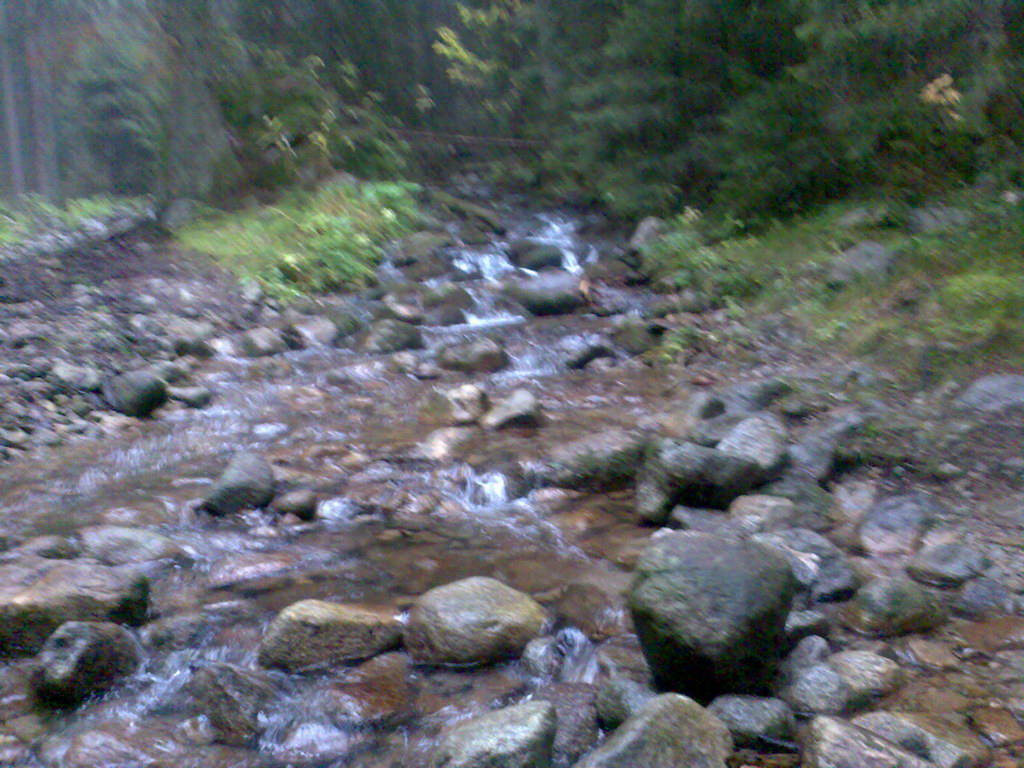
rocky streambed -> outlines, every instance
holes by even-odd
[[[506,207],[397,243],[377,293],[279,306],[210,272],[204,279],[131,251],[136,269],[5,306],[7,462],[0,473],[0,763],[21,766],[609,766],[1009,767],[1024,761],[1024,501],[1018,484],[1024,387],[1017,376],[991,376],[916,394],[900,388],[882,371],[811,348],[778,317],[740,323],[708,298],[656,294],[645,284],[627,243],[588,234],[587,221],[573,214]],[[661,334],[686,326],[704,331],[684,367],[650,358]],[[42,310],[83,346],[10,322],[47,324]],[[120,341],[105,351],[92,345],[97,322]]]

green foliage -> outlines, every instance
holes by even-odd
[[[292,192],[277,205],[231,213],[218,214],[178,232],[178,239],[184,246],[209,255],[240,276],[258,280],[273,296],[284,297],[342,289],[353,289],[373,284],[386,242],[408,233],[419,217],[415,197],[418,187],[404,183],[361,183],[337,182],[326,185],[315,192]]]
[[[52,203],[38,195],[27,195],[7,202],[0,202],[0,246],[15,245],[40,233],[55,230],[75,230],[89,223],[124,215],[145,212],[150,202],[142,198],[103,196],[70,199],[61,204]]]
[[[992,271],[979,271],[951,276],[942,283],[939,294],[942,321],[936,329],[941,336],[971,341],[988,339],[1019,324],[1024,316],[1024,275],[1017,273],[999,273]]]

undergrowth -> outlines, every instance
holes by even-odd
[[[0,247],[15,245],[37,234],[53,230],[75,230],[91,222],[110,218],[116,215],[142,211],[149,203],[140,198],[98,196],[85,198],[70,199],[61,204],[54,204],[36,195],[27,195],[11,201],[0,201]]]
[[[186,247],[209,255],[240,277],[257,280],[273,297],[286,298],[326,291],[361,288],[372,284],[387,242],[408,232],[420,218],[415,198],[418,187],[410,183],[336,182],[322,187],[315,192],[297,191],[290,193],[277,204],[230,213],[213,213],[176,233],[179,242]]]

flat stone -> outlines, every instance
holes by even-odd
[[[957,723],[955,717],[915,713],[873,712],[855,717],[852,723],[934,763],[939,768],[977,768],[985,763],[989,756],[988,751],[963,723]]]
[[[540,403],[537,397],[530,390],[520,389],[515,391],[498,403],[481,419],[480,423],[484,428],[493,430],[516,427],[539,427],[543,421],[543,416]]]
[[[914,552],[936,515],[936,506],[930,499],[922,494],[912,494],[887,499],[874,506],[863,518],[858,530],[859,544],[867,552],[873,555],[910,554]]]
[[[870,732],[833,717],[819,716],[812,720],[803,738],[803,768],[938,768],[935,764],[920,757]]]
[[[429,761],[433,768],[551,768],[557,719],[555,706],[546,701],[531,701],[526,703],[492,712],[452,726],[442,733]]]
[[[737,748],[764,749],[770,751],[794,739],[796,728],[795,719],[792,711],[786,703],[778,699],[735,695],[727,695],[716,698],[708,707],[708,711],[715,716],[729,729]]]
[[[946,587],[956,587],[981,573],[988,568],[991,562],[983,552],[971,546],[955,542],[948,542],[926,547],[916,554],[906,567],[907,573],[914,578],[923,583]]]
[[[896,662],[871,652],[854,650],[835,654],[826,662],[838,672],[851,692],[848,707],[858,707],[865,706],[874,700],[891,694],[898,688],[903,678],[902,670]]]

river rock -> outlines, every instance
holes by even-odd
[[[139,625],[146,619],[149,605],[149,583],[146,577],[130,569],[106,567],[95,561],[84,558],[70,561],[24,558],[15,563],[0,566],[0,657],[27,655],[37,652],[46,640],[60,625],[70,621],[110,621]]]
[[[241,351],[245,357],[256,358],[271,356],[286,352],[289,348],[283,334],[276,330],[264,327],[257,327],[243,333],[240,340]]]
[[[355,668],[340,682],[330,685],[327,691],[325,707],[329,718],[341,728],[393,726],[406,720],[412,713],[412,706],[415,694],[408,680],[410,666],[405,656],[399,653],[388,653],[372,659]]]
[[[262,508],[268,505],[274,497],[275,479],[271,466],[262,456],[252,453],[240,453],[233,458],[202,503],[202,508],[215,516],[224,516],[253,508]]]
[[[860,707],[868,705],[874,700],[892,694],[902,682],[902,670],[896,662],[871,652],[853,650],[836,654],[830,657],[826,663],[838,672],[848,687],[851,695],[849,703],[849,707]]]
[[[844,611],[844,618],[850,626],[864,633],[883,636],[892,636],[927,631],[943,623],[946,617],[942,607],[934,596],[905,577],[880,577],[862,587]]]
[[[150,372],[143,370],[115,376],[107,380],[103,386],[103,397],[113,409],[132,417],[143,418],[148,416],[168,400],[167,383]]]
[[[468,374],[496,372],[508,366],[509,358],[504,348],[494,340],[486,338],[483,338],[443,347],[438,353],[438,364],[443,368]]]
[[[865,551],[873,555],[910,554],[916,549],[927,530],[934,520],[938,511],[934,502],[924,494],[914,493],[883,500],[866,513],[858,528],[858,542]]]
[[[765,476],[759,466],[749,459],[691,443],[665,439],[655,442],[648,452],[638,476],[636,492],[636,509],[641,518],[660,525],[675,506],[726,508],[732,501],[763,483]]]
[[[562,250],[557,246],[526,239],[522,239],[511,242],[508,248],[508,255],[511,262],[516,266],[536,271],[549,267],[558,268],[562,266],[563,260]]]
[[[665,236],[669,230],[668,224],[662,219],[655,217],[647,217],[640,222],[629,240],[627,248],[630,253],[638,254],[648,246]]]
[[[870,732],[833,717],[820,716],[813,719],[803,738],[804,749],[802,767],[807,768],[860,768],[865,765],[874,768],[938,768],[934,764]]]
[[[687,532],[666,532],[654,537],[640,558],[628,602],[643,649],[659,686],[708,699],[726,692],[756,692],[764,688],[782,652],[786,620],[797,585],[786,559],[771,549],[758,544],[707,534]]]
[[[564,338],[558,346],[566,367],[572,370],[582,370],[595,360],[614,357],[614,349],[604,336],[597,334],[583,334]]]
[[[269,508],[274,512],[281,515],[293,515],[300,520],[307,522],[313,521],[316,517],[318,506],[318,497],[311,489],[297,489],[275,497]]]
[[[264,726],[261,719],[274,697],[274,689],[265,675],[225,663],[210,663],[195,670],[187,684],[187,689],[198,712],[207,718],[217,741],[228,745],[252,746],[262,733]]]
[[[555,707],[548,701],[531,701],[492,712],[452,726],[442,733],[428,764],[433,768],[551,768],[557,720]]]
[[[819,663],[798,671],[787,686],[779,690],[779,697],[801,714],[841,714],[847,711],[853,699],[853,692],[844,678],[836,668],[827,663]]]
[[[301,318],[292,323],[291,330],[295,337],[300,340],[303,346],[308,348],[315,347],[329,347],[334,345],[341,333],[337,325],[330,319],[326,317],[314,317]]]
[[[946,542],[926,547],[916,554],[906,566],[907,573],[915,579],[924,583],[945,587],[957,587],[986,570],[991,563],[985,554],[974,547],[956,542]]]
[[[423,231],[409,235],[398,242],[393,258],[395,266],[402,267],[411,266],[439,253],[443,249],[452,245],[454,241],[451,235],[446,232]]]
[[[706,768],[725,768],[727,759],[733,751],[733,744],[728,729],[712,714],[687,697],[675,694],[664,694],[653,699],[643,706],[638,713],[622,724],[603,745],[586,756],[577,764],[576,768]]]
[[[432,664],[487,664],[519,654],[531,639],[539,634],[546,620],[545,610],[529,596],[511,588],[492,578],[474,577],[430,590],[415,601],[410,612],[404,635],[406,647],[416,662]]]
[[[553,485],[580,490],[606,491],[625,488],[634,482],[647,442],[637,433],[612,428],[554,448],[547,460],[549,467],[546,473]]]
[[[50,376],[55,385],[61,388],[71,390],[80,390],[93,392],[101,390],[102,381],[99,371],[89,366],[78,366],[62,361],[56,361],[50,370]]]
[[[367,658],[391,649],[399,643],[403,625],[393,613],[356,606],[313,600],[305,600],[294,604],[280,612],[267,629],[259,647],[259,663],[266,667],[276,667],[292,672]]]
[[[217,334],[216,328],[209,321],[193,320],[182,318],[175,318],[165,326],[164,332],[176,355],[204,358],[210,357],[214,354],[211,343]]]
[[[658,695],[648,686],[632,680],[624,679],[609,680],[599,689],[596,704],[599,722],[607,730],[611,731],[616,729],[624,722],[635,715],[648,702]]]
[[[1004,584],[994,579],[980,578],[971,581],[964,586],[953,607],[954,612],[965,617],[975,619],[983,619],[992,615],[1012,613],[1014,604],[1013,596]]]
[[[180,402],[189,408],[202,409],[206,407],[212,402],[213,394],[209,389],[199,386],[194,387],[172,387],[168,389],[169,397],[173,400]]]
[[[553,754],[555,763],[559,765],[573,765],[578,759],[595,745],[599,737],[596,702],[597,690],[593,685],[582,683],[554,683],[542,687],[535,693],[534,700],[551,702],[556,708],[557,726]]]
[[[373,323],[366,338],[363,343],[363,349],[370,353],[377,354],[388,354],[405,350],[416,349],[422,349],[424,345],[422,335],[416,326],[393,319],[385,319]]]
[[[791,684],[799,677],[802,672],[826,661],[831,654],[828,642],[824,637],[813,635],[802,638],[785,658],[779,666],[774,687],[781,689]]]
[[[59,627],[48,639],[35,660],[32,682],[37,698],[46,704],[63,707],[77,704],[92,695],[107,691],[135,671],[141,660],[138,646],[133,637],[119,625],[107,622],[67,622]]]
[[[1024,376],[1007,374],[1005,375],[990,375],[977,380],[957,399],[956,404],[960,409],[993,413],[997,413],[1010,409],[1024,406]]]
[[[834,259],[827,280],[828,284],[835,287],[842,287],[858,278],[881,278],[887,276],[894,266],[897,254],[894,250],[880,243],[872,241],[865,241],[842,252]]]
[[[640,356],[657,346],[665,330],[663,325],[646,321],[634,315],[628,315],[616,319],[613,326],[612,339],[616,345],[631,356]]]
[[[796,726],[794,714],[787,704],[779,699],[737,695],[727,695],[716,698],[706,709],[729,729],[735,744],[739,748],[764,749],[770,751],[784,743],[791,742],[795,736]]]
[[[427,397],[420,411],[427,418],[434,421],[459,426],[473,424],[483,417],[490,405],[489,398],[485,390],[475,384],[466,384],[450,390],[434,389]]]
[[[728,513],[739,529],[748,534],[771,531],[777,529],[790,527],[796,519],[796,511],[794,503],[786,498],[764,495],[740,496],[729,505]]]
[[[541,426],[543,420],[543,416],[539,399],[530,390],[520,389],[515,391],[495,405],[480,421],[481,425],[488,429],[497,429],[517,427],[533,428]]]
[[[851,723],[932,762],[939,768],[973,768],[984,765],[989,757],[988,751],[965,725],[942,716],[916,713],[871,712],[854,718]]]
[[[787,429],[780,419],[773,414],[759,414],[744,420],[735,426],[716,446],[719,451],[745,458],[755,463],[766,479],[782,468],[786,455]]]
[[[544,272],[532,278],[513,280],[505,284],[505,293],[520,304],[534,316],[543,316],[568,314],[584,306],[586,302],[580,289],[580,281],[578,277],[568,272]]]
[[[159,560],[172,560],[183,561],[189,559],[181,546],[161,534],[143,529],[118,526],[94,526],[85,528],[79,531],[79,541],[82,552],[87,556],[108,565],[116,566],[148,562]]]

